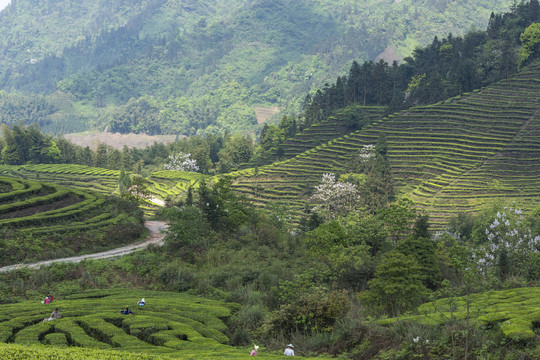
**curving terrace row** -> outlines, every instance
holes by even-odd
[[[449,219],[461,211],[477,211],[488,202],[500,199],[504,201],[514,201],[529,210],[539,202],[540,193],[540,63],[525,68],[514,77],[474,92],[433,105],[412,108],[379,120],[359,131],[336,138],[287,160],[260,168],[257,175],[251,173],[239,174],[235,182],[236,189],[252,198],[255,203],[262,206],[272,201],[291,205],[299,217],[302,213],[309,194],[325,172],[342,172],[346,161],[363,145],[375,143],[380,132],[386,133],[389,149],[388,156],[401,195],[411,198],[419,209],[429,213],[435,230],[443,228]],[[312,143],[318,140],[315,135]]]

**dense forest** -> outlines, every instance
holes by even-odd
[[[37,123],[29,126],[21,125],[14,125],[10,127],[4,124],[0,135],[0,164],[11,165],[36,164],[77,164],[105,168],[115,170],[125,170],[145,175],[154,170],[163,169],[165,164],[170,163],[170,157],[185,154],[196,163],[197,171],[206,174],[226,173],[236,169],[242,164],[246,163],[254,156],[255,148],[251,137],[228,133],[203,136],[195,136],[167,144],[156,143],[144,149],[130,148],[126,146],[119,150],[105,144],[99,144],[95,150],[73,144],[61,136],[54,136],[42,133]]]
[[[96,162],[96,156],[90,149],[66,150],[74,146],[59,138],[54,141],[67,149],[62,152],[62,158],[42,158],[40,162],[74,163],[135,171],[134,164],[152,165],[157,168],[167,162],[167,158],[179,152],[189,154],[197,163],[201,173],[225,173],[249,164],[262,165],[260,160],[266,153],[275,152],[286,139],[340,111],[351,119],[349,126],[350,130],[357,130],[368,122],[367,116],[352,105],[374,105],[385,106],[388,113],[416,105],[429,104],[462,94],[508,77],[539,56],[536,21],[540,21],[540,7],[537,0],[533,0],[528,3],[515,4],[509,12],[502,14],[492,14],[486,31],[474,30],[462,36],[449,35],[439,40],[436,36],[430,45],[418,48],[400,64],[394,62],[391,66],[382,59],[378,62],[366,61],[361,65],[354,60],[347,75],[339,76],[333,85],[326,84],[312,95],[308,93],[298,114],[283,116],[276,125],[266,124],[262,127],[257,146],[252,143],[251,136],[227,133],[204,136],[199,135],[167,145],[156,144],[148,149],[125,149],[121,152],[102,144],[97,151],[105,160]],[[138,99],[133,98],[116,110],[110,118],[109,126],[114,131],[124,133],[131,132],[162,133],[169,122],[178,120],[178,113],[191,106],[187,101],[168,101],[172,105],[164,110],[159,100],[149,97],[143,97]],[[42,129],[49,127],[52,121],[46,117],[55,112],[65,99],[61,97],[26,96],[0,92],[1,122],[12,126],[21,122],[36,124]],[[29,159],[22,149],[20,154],[10,160],[6,156],[1,159],[6,164],[23,164],[27,161],[37,162],[35,158]],[[11,152],[7,148],[13,140],[9,128],[4,128],[3,153]],[[240,90],[241,86],[237,83],[229,88],[228,96]],[[21,125],[16,125],[12,132],[21,132]],[[205,108],[204,112],[207,116],[212,112],[211,108]],[[64,115],[64,122],[69,121],[71,116]],[[28,130],[39,131],[33,124]],[[47,144],[40,152],[47,153]],[[194,132],[199,127],[191,126]],[[194,116],[199,119],[205,116]]]
[[[312,124],[326,119],[337,110],[353,104],[388,106],[388,113],[418,105],[432,104],[482,87],[505,78],[516,72],[518,68],[538,58],[538,21],[540,21],[540,7],[537,0],[532,0],[527,3],[514,4],[510,12],[503,14],[492,14],[486,31],[472,31],[462,36],[449,35],[441,39],[435,37],[430,45],[415,49],[411,56],[405,57],[401,64],[394,63],[390,65],[382,59],[378,62],[366,61],[361,65],[354,60],[348,75],[339,77],[332,85],[327,84],[312,95],[307,95],[300,114],[294,121],[295,127],[291,128],[293,119],[282,120],[280,127],[286,134],[293,134]]]
[[[380,55],[390,60],[408,56],[415,47],[429,43],[435,35],[450,32],[461,35],[465,29],[485,27],[491,11],[508,9],[512,1],[468,1],[459,3],[437,0],[389,2],[347,0],[310,2],[304,1],[179,1],[175,0],[74,2],[70,0],[30,2],[26,0],[15,0],[0,15],[0,63],[3,69],[0,75],[0,89],[28,94],[40,93],[55,107],[55,114],[41,114],[42,129],[50,133],[79,131],[83,129],[103,129],[108,126],[110,131],[183,134],[210,133],[223,130],[252,132],[259,130],[253,106],[278,107],[284,114],[299,111],[304,96],[343,73],[353,61],[373,60]],[[67,93],[62,102],[56,100]]]

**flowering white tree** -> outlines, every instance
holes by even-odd
[[[191,172],[195,172],[199,170],[196,160],[190,158],[191,154],[187,153],[180,152],[177,154],[169,155],[168,159],[168,163],[165,164],[164,167],[165,170],[174,170]]]
[[[487,236],[488,242],[481,250],[481,254],[478,258],[478,264],[484,266],[486,270],[498,270],[499,276],[503,278],[507,275],[523,273],[527,271],[525,264],[530,263],[526,260],[540,250],[540,236],[533,236],[530,229],[523,225],[523,219],[522,210],[512,207],[504,207],[503,212],[498,211],[495,218],[485,230]]]
[[[368,145],[363,145],[358,154],[361,162],[364,163],[375,157],[375,145],[371,144],[366,144]]]
[[[360,201],[359,191],[356,185],[346,182],[340,182],[336,181],[335,174],[331,173],[325,173],[322,177],[321,184],[316,187],[311,199],[318,203],[313,210],[317,210],[325,209],[329,217],[335,217],[341,213],[347,211],[351,211]]]

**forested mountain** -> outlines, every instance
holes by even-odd
[[[397,1],[320,0],[316,1],[268,0],[147,0],[78,1],[66,0],[14,0],[0,15],[0,87],[9,93],[41,94],[37,101],[46,101],[38,121],[45,131],[66,132],[95,127],[124,132],[173,133],[191,134],[221,130],[252,131],[257,128],[254,106],[278,107],[287,111],[297,111],[305,95],[347,71],[352,61],[375,60],[378,55],[390,60],[409,55],[416,46],[427,44],[436,36],[442,37],[451,32],[456,36],[473,27],[485,28],[491,12],[509,8],[511,1],[463,1],[459,3],[447,0]],[[2,108],[17,108],[10,99],[26,104],[33,101],[34,96],[6,95],[3,99]],[[19,115],[20,110],[12,110],[13,114],[2,122],[13,123],[26,118]]]

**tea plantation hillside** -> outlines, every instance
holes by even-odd
[[[59,359],[64,352],[52,349],[56,348],[83,349],[93,349],[89,352],[75,349],[74,354],[81,354],[81,358],[94,354],[95,358],[131,359],[168,358],[196,359],[207,358],[221,358],[234,359],[248,356],[249,349],[238,349],[227,345],[226,326],[224,321],[238,305],[183,294],[140,290],[92,290],[83,293],[71,295],[61,299],[55,299],[51,305],[45,305],[36,300],[13,304],[4,304],[0,309],[0,342],[24,346],[24,348],[9,346],[0,346],[0,354],[25,353],[59,354]],[[44,322],[56,307],[63,314],[60,319]],[[135,315],[124,315],[119,312],[129,306]],[[145,306],[139,309],[136,302],[144,297],[146,301]],[[264,357],[273,358],[270,354],[260,355]]]
[[[27,345],[39,345],[70,346],[101,349],[113,349],[136,352],[173,355],[180,349],[185,356],[201,351],[208,352],[235,353],[235,350],[225,345],[229,341],[223,333],[227,328],[221,319],[228,317],[231,312],[230,306],[223,303],[174,293],[160,293],[147,291],[103,290],[94,290],[87,293],[72,295],[62,299],[55,299],[51,305],[45,305],[37,301],[26,302],[15,304],[7,304],[1,309],[0,342]],[[48,318],[54,308],[59,308],[63,318],[43,323],[43,318]],[[136,315],[123,316],[119,311],[129,306]],[[137,301],[144,297],[147,304],[141,309],[137,309]]]
[[[518,343],[536,345],[536,355],[540,356],[539,332],[540,328],[540,287],[521,288],[499,291],[490,291],[478,294],[473,294],[470,299],[469,307],[470,317],[474,323],[489,329],[500,329],[507,341]],[[379,320],[379,324],[392,324],[398,321],[412,321],[427,325],[439,326],[452,321],[466,318],[466,297],[459,297],[455,298],[446,298],[421,305],[418,309],[419,315],[402,317],[398,319],[394,318]]]
[[[313,124],[294,136],[284,141],[284,143],[278,147],[274,147],[264,154],[262,158],[257,161],[254,160],[248,165],[255,166],[257,162],[267,164],[280,160],[280,158],[291,158],[322,144],[351,132],[351,130],[360,128],[383,117],[387,108],[383,106],[365,106],[355,105],[338,112],[324,121]]]
[[[44,259],[84,252],[100,250],[135,241],[143,235],[142,215],[136,207],[119,199],[109,198],[91,191],[79,189],[72,189],[56,184],[0,176],[0,264],[4,265],[32,259]]]
[[[237,191],[251,197],[255,204],[262,206],[270,202],[287,204],[293,207],[296,215],[301,214],[306,205],[306,200],[320,181],[323,173],[345,173],[345,164],[365,144],[375,144],[379,133],[385,133],[388,143],[388,156],[400,196],[407,196],[414,201],[419,209],[427,212],[435,229],[442,228],[447,221],[459,212],[478,211],[487,200],[502,199],[515,202],[526,209],[530,209],[540,198],[540,63],[524,68],[516,76],[475,92],[434,105],[417,107],[391,115],[358,131],[330,141],[287,160],[259,168],[256,176],[253,171],[239,172],[234,185]]]
[[[110,195],[117,192],[120,171],[73,164],[33,164],[31,165],[0,165],[0,175],[16,178],[29,179],[48,182],[68,187],[73,189],[88,190]],[[202,174],[177,171],[155,171],[146,179],[150,198],[139,206],[144,210],[146,215],[153,215],[158,206],[155,204],[168,198],[174,198],[185,192],[189,186],[195,185],[202,179],[206,177]]]

